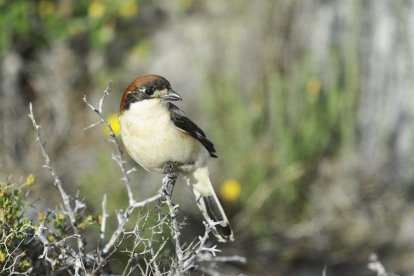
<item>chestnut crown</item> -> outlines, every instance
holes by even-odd
[[[140,76],[133,80],[127,87],[124,91],[121,101],[119,109],[120,113],[126,110],[128,110],[131,104],[138,101],[141,101],[153,98],[163,98],[167,100],[181,100],[181,97],[175,92],[171,88],[171,86],[168,80],[161,76],[153,74],[147,75]]]

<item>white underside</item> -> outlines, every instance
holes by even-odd
[[[124,145],[131,157],[144,168],[148,170],[161,172],[165,163],[168,161],[178,162],[183,164],[182,168],[183,172],[190,172],[196,168],[205,166],[208,155],[208,151],[203,147],[201,143],[186,133],[178,129],[171,120],[170,115],[167,109],[166,103],[156,99],[151,99],[131,104],[130,109],[125,111],[120,115],[119,119],[121,127],[121,134]]]

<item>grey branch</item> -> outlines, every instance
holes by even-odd
[[[125,164],[126,163],[123,159],[122,152],[119,141],[114,132],[109,122],[105,118],[103,114],[103,105],[105,101],[106,96],[110,95],[111,90],[111,86],[112,82],[109,82],[98,104],[98,108],[94,107],[92,104],[87,101],[86,95],[84,95],[83,100],[87,106],[93,110],[99,117],[99,121],[84,129],[88,129],[94,127],[101,124],[105,124],[109,131],[111,139],[110,138],[111,142],[115,144],[116,154],[112,157],[117,163],[121,169],[123,175],[123,179],[128,193],[129,203],[131,205],[135,202],[133,196],[131,186],[131,182]]]
[[[40,129],[40,125],[38,125],[34,117],[32,104],[30,103],[29,110],[30,108],[29,117],[31,120],[36,133],[36,140],[38,143],[42,153],[45,162],[45,166],[50,172],[54,180],[54,184],[58,189],[60,193],[61,197],[63,201],[64,212],[69,218],[71,226],[73,232],[76,237],[78,247],[78,251],[76,254],[75,271],[79,271],[79,269],[83,266],[82,261],[84,256],[83,252],[84,248],[84,244],[76,225],[76,211],[72,208],[69,196],[68,196],[63,187],[62,182],[55,170],[53,166],[50,158],[46,150],[45,145],[41,138]],[[49,245],[45,244],[43,245],[46,247]],[[75,275],[79,275],[79,273],[75,273]]]

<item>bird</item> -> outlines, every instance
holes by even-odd
[[[119,121],[121,129],[120,134],[125,148],[131,158],[147,171],[165,173],[165,164],[173,164],[174,171],[183,176],[187,183],[191,187],[198,207],[216,239],[220,242],[234,241],[234,235],[228,219],[211,183],[207,161],[211,158],[217,158],[216,151],[214,145],[207,137],[203,130],[187,117],[183,111],[171,102],[182,101],[181,96],[173,90],[169,81],[162,76],[151,74],[136,77],[125,89],[122,96],[119,109]]]

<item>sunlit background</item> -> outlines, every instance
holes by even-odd
[[[293,1],[289,0],[227,1],[176,0],[171,1],[121,0],[74,1],[70,0],[0,1],[0,177],[32,185],[25,199],[31,207],[28,213],[54,208],[60,200],[49,173],[42,168],[43,162],[28,115],[30,101],[55,166],[69,192],[83,198],[92,213],[99,214],[103,195],[107,194],[113,221],[115,209],[124,208],[127,200],[117,164],[111,159],[114,149],[104,128],[83,129],[96,121],[97,117],[81,100],[85,94],[91,102],[97,103],[108,83],[112,80],[112,90],[104,106],[105,115],[116,131],[118,106],[123,89],[138,75],[152,73],[166,77],[185,100],[179,105],[206,133],[215,144],[219,158],[210,161],[212,180],[234,228],[236,241],[219,247],[224,253],[245,256],[248,264],[223,266],[223,274],[276,275],[337,275],[376,275],[367,268],[369,253],[376,253],[387,269],[407,276],[414,272],[414,58],[414,1],[358,0],[321,0]],[[189,190],[181,180],[173,196],[187,222],[185,238],[190,240],[203,231],[201,216],[196,209]],[[138,167],[133,177],[135,194],[142,199],[151,196],[161,185],[161,175],[145,172],[126,156],[129,168]]]

